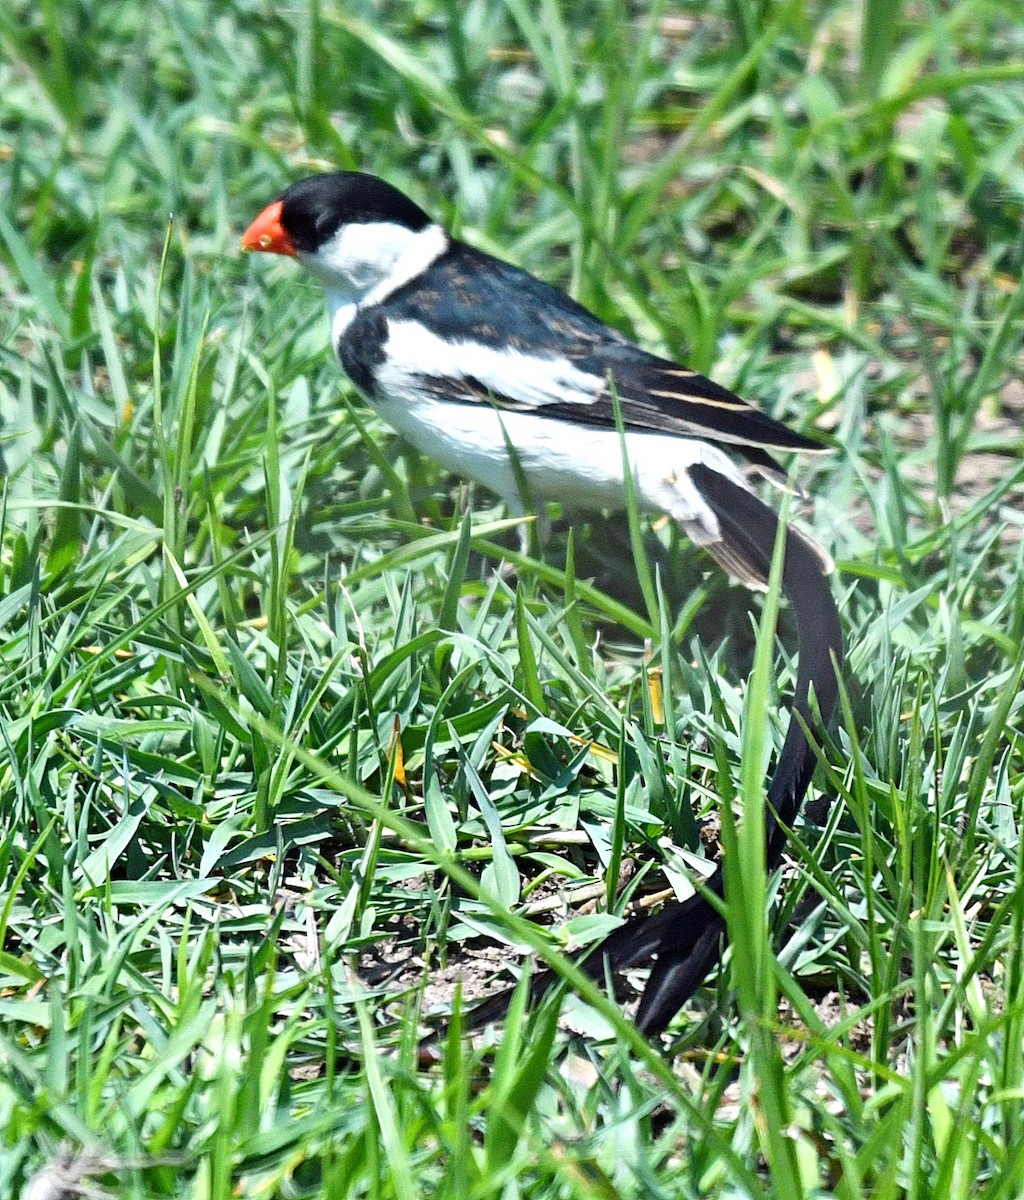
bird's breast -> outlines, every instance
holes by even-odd
[[[332,322],[332,330],[336,352],[346,372],[360,392],[372,401],[376,391],[376,375],[387,359],[385,348],[388,335],[387,322],[376,307],[364,311],[354,310],[350,316],[342,307],[334,311]]]

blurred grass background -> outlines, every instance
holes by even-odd
[[[1016,1197],[1024,1192],[1022,740],[1024,19],[1014,3],[734,0],[641,6],[618,2],[223,3],[9,0],[0,12],[0,1198],[69,1178],[125,1196],[665,1196]],[[751,964],[732,960],[681,1015],[661,1053],[644,1050],[613,1006],[568,1005],[575,1037],[549,1011],[510,1019],[495,1059],[450,1037],[441,1069],[420,1068],[415,1052],[418,1005],[480,996],[485,979],[538,937],[503,911],[541,919],[558,947],[594,938],[624,909],[679,888],[704,854],[699,830],[736,794],[745,708],[757,605],[663,523],[648,527],[642,565],[658,571],[657,611],[643,602],[622,522],[589,521],[525,557],[492,497],[451,480],[405,448],[359,404],[330,355],[320,293],[290,265],[247,261],[236,240],[253,215],[295,177],[339,165],[382,174],[466,238],[559,284],[620,329],[738,389],[793,426],[826,432],[837,453],[806,467],[800,519],[833,552],[849,650],[848,701],[824,752],[819,786],[783,877],[767,880],[777,1006],[738,1015],[732,997]],[[786,624],[765,736],[777,747],[791,674]]]

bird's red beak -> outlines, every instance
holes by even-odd
[[[242,248],[252,251],[270,252],[294,257],[297,252],[293,242],[281,224],[282,201],[278,200],[272,203],[261,212],[250,225],[240,240]]]

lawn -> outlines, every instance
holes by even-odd
[[[73,1196],[561,1198],[675,1197],[1007,1198],[1024,1195],[1024,16],[1011,1],[710,0],[677,4],[259,0],[7,0],[0,21],[0,1200]],[[287,182],[335,165],[384,175],[467,240],[551,280],[647,347],[682,359],[835,449],[801,465],[793,518],[831,552],[847,647],[844,694],[782,870],[746,880],[765,908],[741,913],[767,971],[731,954],[653,1047],[629,1023],[632,999],[568,995],[470,1038],[464,1011],[539,952],[571,976],[565,955],[698,878],[728,817],[761,802],[761,772],[781,744],[795,671],[792,620],[760,631],[763,607],[665,521],[588,517],[527,551],[499,502],[403,446],[358,399],[332,357],[320,291],[289,262],[240,253],[238,235]],[[441,1030],[437,1064],[416,1052],[424,1021]]]

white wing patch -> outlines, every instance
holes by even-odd
[[[419,322],[390,320],[388,324],[389,337],[385,347],[386,360],[378,369],[378,383],[391,392],[414,387],[415,377],[430,376],[436,379],[474,380],[493,393],[496,399],[506,399],[522,406],[539,407],[554,403],[573,403],[588,406],[596,402],[606,383],[601,377],[580,370],[564,357],[541,357],[511,349],[499,349],[470,341],[451,342],[431,332]]]

